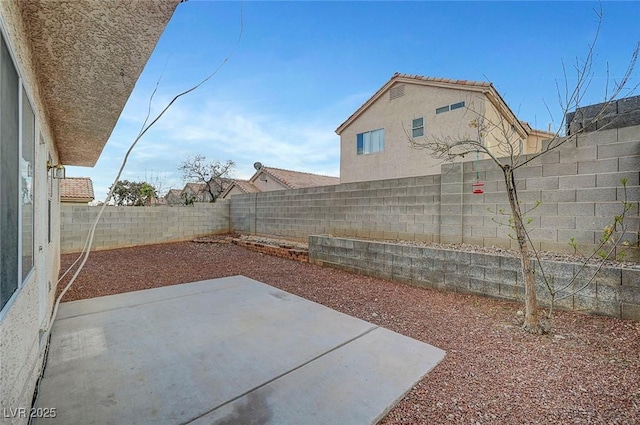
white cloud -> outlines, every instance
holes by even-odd
[[[342,100],[337,108],[326,107],[323,111],[301,112],[291,116],[278,115],[229,102],[208,101],[199,103],[193,101],[176,103],[160,121],[143,137],[134,149],[121,178],[137,180],[145,178],[145,173],[161,174],[167,186],[181,188],[183,184],[178,168],[183,160],[196,154],[203,154],[210,160],[234,160],[237,165],[234,176],[238,178],[249,178],[254,172],[253,163],[258,161],[268,166],[338,176],[340,148],[335,129],[352,111],[345,114],[345,106],[354,102],[351,95],[348,100]],[[97,199],[104,199],[126,152],[138,133],[147,111],[138,114],[130,109],[140,110],[142,103],[131,99],[94,169],[71,167],[68,174],[72,176],[92,176]],[[156,104],[162,104],[162,99],[158,99]]]
[[[298,119],[248,111],[241,111],[226,103],[209,102],[201,108],[195,108],[191,105],[175,107],[153,133],[161,133],[165,139],[181,145],[183,150],[203,154],[208,158],[221,160],[232,159],[238,164],[238,173],[248,174],[246,170],[253,172],[252,164],[257,161],[270,166],[313,172],[321,170],[337,175],[339,168],[339,137],[334,133],[336,121],[326,117],[318,116],[314,119]]]

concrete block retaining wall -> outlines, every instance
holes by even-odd
[[[489,159],[453,164],[443,164],[436,175],[342,184],[333,186],[232,196],[230,208],[231,228],[237,232],[271,235],[304,240],[310,235],[316,234],[389,240],[397,239],[497,246],[509,249],[517,248],[508,224],[509,208],[501,170]],[[635,205],[625,218],[629,231],[625,238],[632,247],[626,249],[627,260],[640,261],[639,235],[640,227],[640,125],[581,135],[557,150],[546,154],[516,171],[517,186],[524,211],[529,210],[531,237],[537,249],[559,252],[574,252],[569,242],[574,237],[581,252],[587,253],[593,250],[602,235],[603,230],[621,210],[625,195],[620,182],[623,177],[627,179],[626,199]],[[472,185],[478,179],[484,183],[484,194],[473,194]],[[425,154],[416,150],[416,155]]]
[[[457,292],[470,293],[516,301],[524,301],[524,286],[519,259],[511,256],[450,250],[373,241],[367,241],[319,235],[309,237],[309,261],[314,264],[333,267],[361,274],[422,286]],[[627,319],[640,320],[640,269],[605,267],[598,272],[595,280],[574,295],[569,296],[556,304],[556,308],[604,315]],[[542,261],[546,275],[552,276],[556,289],[565,286],[580,269],[580,264],[549,261]],[[578,278],[559,297],[583,287],[596,270],[595,266],[589,266],[578,274]],[[549,305],[550,296],[540,277],[542,273],[537,273],[537,284],[539,300],[542,305]]]
[[[99,250],[186,240],[205,235],[229,232],[229,200],[220,200],[215,203],[196,203],[191,206],[176,207],[162,206],[147,207],[115,206],[107,206],[95,231],[93,249]],[[101,207],[96,206],[70,205],[61,204],[61,253],[81,252],[90,228]]]

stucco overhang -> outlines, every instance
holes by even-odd
[[[133,1],[115,0],[23,0],[19,3],[37,74],[38,82],[61,162],[67,165],[94,166],[114,127],[124,106],[157,42],[180,0],[137,0]]]

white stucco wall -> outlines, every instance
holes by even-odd
[[[261,170],[249,181],[258,188],[259,188],[261,192],[265,192],[281,190],[285,190],[290,189],[285,186],[275,179],[270,175]]]
[[[57,179],[52,182],[47,179],[46,161],[50,155],[54,163],[58,163],[58,154],[51,137],[52,131],[47,123],[46,114],[37,87],[35,72],[17,3],[12,1],[1,1],[0,6],[0,27],[34,111],[36,119],[34,194],[35,199],[34,270],[5,306],[0,313],[0,413],[3,409],[30,408],[36,381],[41,369],[47,335],[40,332],[48,327],[51,314],[56,281],[59,270],[59,209]],[[48,203],[50,187],[52,203],[51,220],[51,243],[48,234]],[[27,424],[27,418],[3,418],[1,423],[16,424]]]

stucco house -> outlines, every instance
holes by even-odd
[[[426,77],[397,73],[335,130],[341,142],[340,178],[342,183],[427,175],[440,173],[441,160],[430,158],[426,153],[409,147],[409,138],[413,137],[417,141],[426,140],[430,137],[445,138],[477,137],[477,131],[468,124],[479,115],[484,116],[493,122],[504,124],[515,133],[514,141],[524,154],[541,150],[542,140],[552,137],[551,133],[534,129],[517,118],[491,83]],[[485,143],[491,147],[500,129],[492,128],[485,137]]]
[[[340,178],[336,177],[315,174],[262,166],[260,165],[252,177],[248,180],[235,180],[220,196],[223,200],[235,194],[264,192],[271,191],[293,189],[322,186],[336,185],[340,183]]]
[[[177,5],[179,0],[149,0],[132,2],[4,0],[0,2],[0,364],[0,411],[5,413],[0,421],[4,424],[27,424],[29,416],[15,412],[29,412],[49,337],[55,292],[60,266],[60,170],[66,165],[94,166],[144,66]]]
[[[64,203],[79,204],[87,204],[95,199],[92,180],[88,177],[68,177],[59,179],[59,184],[60,202]]]
[[[206,185],[203,183],[186,183],[184,187],[181,192],[181,196],[183,200],[183,202],[188,204],[192,202],[210,202],[211,198],[210,194],[206,190]]]
[[[182,197],[182,190],[178,189],[170,189],[164,197],[166,204],[171,205],[183,205],[184,201]]]
[[[233,181],[231,178],[222,178],[218,177],[210,180],[206,183],[186,183],[180,194],[183,203],[200,202],[212,202],[212,193],[216,195],[216,200],[222,194]]]

